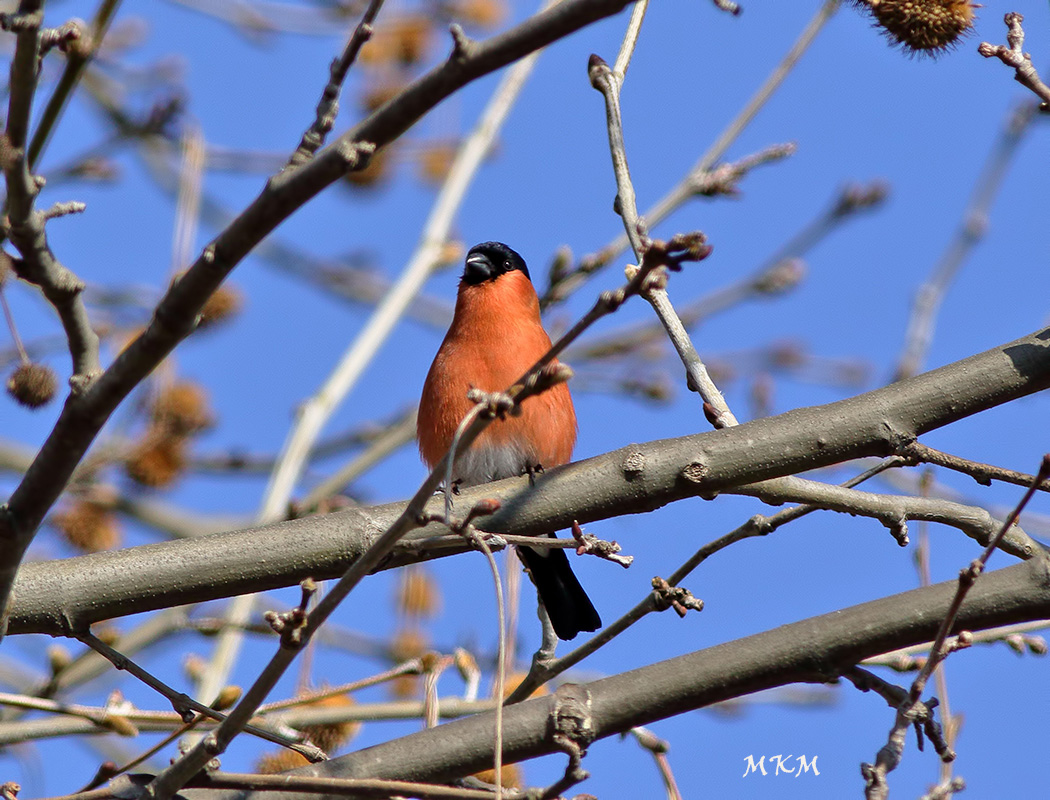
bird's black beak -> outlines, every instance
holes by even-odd
[[[496,270],[490,259],[486,255],[479,253],[475,253],[468,256],[465,265],[463,277],[464,282],[471,285],[476,285],[492,279],[496,277]]]

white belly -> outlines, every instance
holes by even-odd
[[[462,454],[454,469],[454,480],[460,481],[460,485],[465,487],[485,483],[494,480],[522,475],[530,464],[534,466],[536,462],[535,455],[523,448],[504,444],[497,446],[473,446]]]

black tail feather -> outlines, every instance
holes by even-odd
[[[557,635],[561,640],[571,640],[581,631],[594,631],[600,628],[602,623],[598,613],[573,572],[564,550],[551,548],[541,552],[528,547],[520,547],[519,552],[530,574]]]

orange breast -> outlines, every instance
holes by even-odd
[[[461,287],[452,324],[429,371],[422,394],[417,429],[420,452],[425,462],[432,468],[447,452],[459,423],[473,406],[466,396],[472,386],[485,391],[501,391],[511,386],[550,348],[550,341],[540,322],[538,302],[530,281],[520,272],[510,272],[482,285]],[[476,455],[495,448],[501,457],[483,460],[488,470],[506,474],[456,475],[468,483],[520,474],[529,466],[555,467],[570,460],[578,429],[569,389],[564,383],[523,402],[521,415],[493,421],[470,448]]]

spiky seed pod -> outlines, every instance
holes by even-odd
[[[99,640],[108,645],[113,646],[121,639],[121,632],[119,628],[112,624],[106,623],[101,623],[96,625],[91,626],[91,631]]]
[[[211,705],[212,708],[218,711],[226,710],[236,704],[242,695],[242,691],[241,687],[234,685],[227,685],[221,689],[216,699]]]
[[[386,30],[375,32],[364,44],[359,51],[358,60],[362,65],[375,68],[383,68],[388,67],[396,61],[396,43]]]
[[[13,274],[13,260],[11,256],[0,249],[0,289],[2,289],[9,277],[9,276]]]
[[[406,700],[419,696],[421,683],[419,675],[402,675],[393,679],[387,684],[391,697],[398,700]]]
[[[48,403],[54,396],[57,390],[57,378],[53,370],[44,364],[28,362],[24,362],[18,366],[8,379],[6,386],[8,393],[20,404],[31,409],[36,409]]]
[[[88,499],[78,499],[66,507],[56,512],[52,518],[52,524],[73,547],[88,553],[112,549],[119,545],[121,538],[120,527],[116,516],[108,506]]]
[[[504,684],[504,697],[508,697],[519,686],[526,676],[526,673],[511,673],[506,676]],[[546,686],[540,686],[531,693],[530,697],[536,697],[545,695],[549,692]]]
[[[154,488],[166,487],[173,483],[186,467],[186,439],[163,429],[152,429],[132,451],[125,462],[125,470],[130,479],[143,486]]]
[[[524,777],[519,765],[515,764],[503,764],[501,770],[501,785],[505,788],[522,788],[524,785]],[[489,769],[477,773],[473,776],[490,785],[495,785],[495,770]]]
[[[54,644],[48,647],[46,652],[50,670],[52,675],[58,675],[71,664],[73,659],[68,649],[60,645]]]
[[[390,30],[390,34],[393,38],[396,45],[395,52],[399,61],[406,66],[414,65],[424,59],[429,48],[433,26],[432,20],[427,16],[420,14],[409,14],[396,20]]]
[[[934,55],[952,48],[960,38],[972,30],[978,6],[967,0],[870,0],[869,5],[878,25],[890,40],[908,52]]]
[[[364,111],[370,114],[379,108],[398,94],[406,85],[400,80],[381,79],[366,87],[360,101]]]
[[[440,597],[438,588],[426,570],[418,565],[404,568],[398,590],[397,606],[400,612],[408,616],[422,618],[432,617],[440,610]]]
[[[435,142],[423,147],[418,156],[418,169],[420,178],[424,181],[431,184],[439,184],[445,180],[457,152],[457,145],[452,142]]]
[[[395,636],[390,646],[391,658],[398,663],[421,657],[427,650],[428,641],[425,635],[416,629],[402,629]]]
[[[459,0],[453,5],[452,15],[462,22],[482,28],[493,28],[499,25],[506,19],[508,11],[506,3],[502,0]]]
[[[437,261],[438,265],[442,266],[459,265],[462,261],[466,253],[466,249],[462,241],[456,240],[448,240],[442,246]]]
[[[282,749],[277,751],[260,756],[255,764],[255,772],[264,775],[276,774],[307,765],[310,761],[294,750]]]
[[[433,24],[431,19],[421,14],[405,14],[379,27],[374,34],[361,49],[359,56],[360,62],[368,66],[384,68],[415,65],[425,58],[431,44]]]
[[[153,423],[178,435],[188,435],[211,427],[215,422],[210,410],[206,392],[203,387],[196,383],[188,381],[181,381],[164,388],[154,397],[149,409],[149,416]]]
[[[237,314],[243,306],[243,299],[241,293],[235,287],[223,285],[216,289],[205,303],[202,309],[198,323],[198,330],[209,328],[228,320]]]
[[[347,721],[305,726],[300,730],[312,742],[330,755],[336,750],[346,744],[362,729],[360,721]],[[308,705],[315,707],[320,706],[330,708],[346,708],[354,705],[355,701],[350,697],[344,694],[324,698]]]

